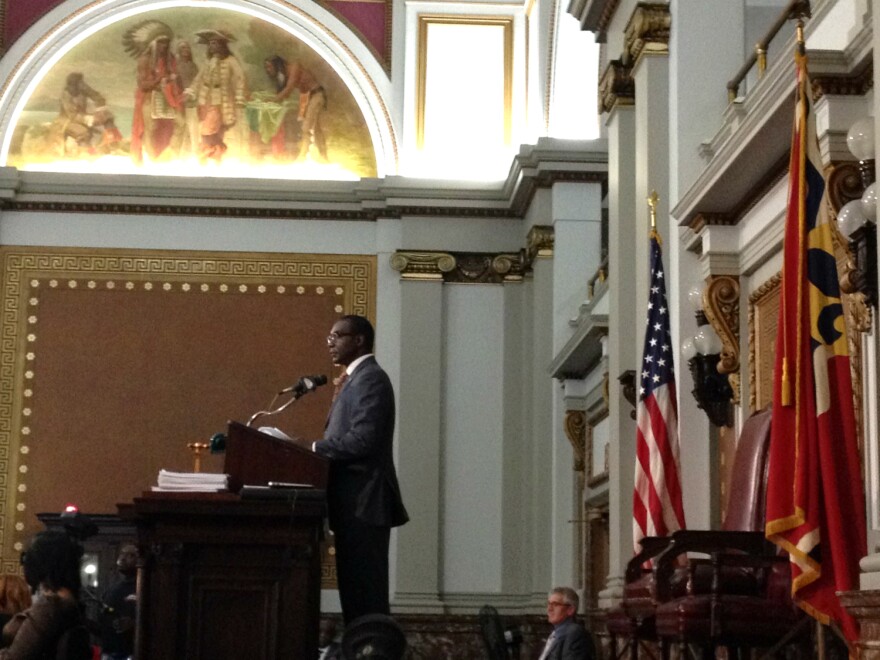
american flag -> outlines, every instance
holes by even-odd
[[[659,235],[652,230],[650,241],[651,263],[650,291],[637,412],[637,437],[633,519],[634,547],[637,553],[640,549],[640,540],[646,536],[665,536],[685,527],[679,475],[679,451],[675,379],[666,290]]]

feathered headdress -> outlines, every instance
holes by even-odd
[[[145,53],[152,43],[161,38],[166,38],[170,40],[173,36],[173,31],[168,25],[160,21],[152,20],[148,20],[140,23],[129,29],[122,37],[122,44],[126,53],[136,58]]]
[[[235,37],[228,31],[223,29],[208,29],[204,30],[201,30],[195,33],[199,44],[207,44],[212,39],[216,39],[227,42],[236,41]]]

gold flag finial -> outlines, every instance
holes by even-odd
[[[652,190],[651,195],[647,198],[647,202],[650,210],[650,215],[651,227],[652,231],[656,231],[656,213],[657,205],[659,201],[659,196],[656,190]]]

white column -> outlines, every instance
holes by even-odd
[[[635,310],[636,279],[633,275],[635,228],[635,195],[633,173],[635,169],[635,110],[633,106],[619,105],[612,109],[606,123],[609,146],[608,196],[609,218],[609,323],[608,349],[610,389],[609,414],[609,435],[612,440],[609,446],[609,573],[607,587],[602,593],[600,605],[606,608],[622,595],[623,574],[626,563],[632,555],[632,502],[634,471],[635,424],[630,416],[631,406],[621,395],[617,380],[624,371],[638,367],[634,358],[637,351],[637,316]]]
[[[441,500],[441,433],[443,354],[443,284],[440,280],[427,282],[400,281],[400,364],[399,385],[397,393],[398,417],[397,469],[404,500],[411,520],[397,532],[397,548],[392,607],[394,611],[416,611],[422,613],[441,613],[443,609],[439,600],[441,572],[440,559],[442,534],[438,504]]]
[[[531,453],[533,496],[530,503],[529,515],[537,529],[531,541],[530,556],[532,571],[532,594],[545,594],[554,578],[570,566],[571,560],[570,554],[559,550],[559,545],[566,542],[556,535],[566,533],[558,513],[559,490],[566,487],[558,481],[554,442],[554,423],[557,412],[554,403],[554,383],[547,373],[546,368],[553,358],[553,285],[556,262],[555,258],[538,258],[533,265],[533,275],[527,300],[531,310],[524,352],[528,365],[525,377],[528,383],[525,399],[530,410],[528,431]]]
[[[562,386],[550,378],[546,368],[554,356],[572,336],[571,319],[576,317],[580,308],[587,300],[589,278],[595,274],[601,262],[601,231],[602,197],[600,184],[556,183],[552,190],[552,215],[554,230],[554,252],[552,264],[552,353],[547,353],[535,367],[540,368],[543,378],[542,390],[550,392],[553,414],[552,434],[540,442],[549,450],[553,462],[552,549],[551,586],[574,585],[578,574],[576,544],[582,542],[577,533],[580,528],[573,522],[579,509],[571,445],[564,430],[566,408]],[[535,272],[536,280],[542,273],[539,266]]]

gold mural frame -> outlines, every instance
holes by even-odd
[[[774,356],[781,286],[781,273],[777,273],[749,295],[748,325],[749,331],[749,362],[750,394],[749,401],[750,413],[762,409],[772,403],[773,391],[773,374],[774,364],[773,360],[763,359]]]
[[[2,289],[2,317],[0,321],[0,508],[0,574],[19,571],[18,553],[22,550],[26,516],[33,514],[27,508],[27,453],[29,380],[34,377],[34,351],[30,344],[34,338],[39,287],[127,291],[181,291],[190,293],[196,301],[198,295],[296,295],[303,286],[318,288],[331,286],[338,297],[336,312],[359,314],[376,319],[377,261],[375,255],[325,255],[269,253],[235,253],[122,249],[74,248],[42,248],[2,246],[0,250],[0,285]]]
[[[340,53],[344,53],[354,65],[350,73],[359,75],[360,84],[371,92],[363,96],[373,114],[373,118],[380,133],[380,139],[372,141],[377,170],[396,171],[400,157],[397,133],[394,128],[391,111],[375,79],[369,72],[366,64],[330,25],[290,0],[272,0],[280,6],[318,28]],[[80,21],[87,17],[107,0],[93,0],[85,5],[65,16],[36,38],[12,68],[5,80],[0,81],[0,100],[10,92],[10,86],[20,77],[19,86],[25,87],[33,82],[30,75],[22,72],[32,68],[43,69],[45,62],[35,60],[43,49],[54,40],[69,38],[71,34],[78,35]],[[294,21],[284,20],[279,27],[293,37],[302,41],[303,37],[299,30],[290,26],[297,26]],[[390,63],[383,62],[368,44],[367,49],[386,72],[390,70]],[[0,1],[0,29],[5,21],[5,5]],[[268,14],[251,14],[261,20],[276,24]],[[321,4],[322,9],[331,13],[340,21],[338,13]],[[2,31],[0,31],[0,53],[5,52]],[[362,40],[359,31],[347,25]],[[384,165],[379,158],[380,152],[383,156]],[[386,21],[390,23],[390,11]]]
[[[609,480],[609,454],[611,438],[605,446],[606,447],[604,464],[601,472],[596,472],[593,460],[594,446],[594,428],[609,417],[609,408],[604,404],[599,410],[588,417],[586,421],[586,448],[585,452],[586,460],[586,467],[585,472],[587,484],[590,488],[595,488],[605,483]]]
[[[423,14],[418,16],[418,37],[416,103],[416,147],[420,150],[424,147],[427,80],[427,61],[428,33],[430,25],[462,25],[503,27],[504,106],[503,112],[504,144],[509,144],[512,137],[513,67],[513,29],[514,19],[510,16],[478,16]]]

